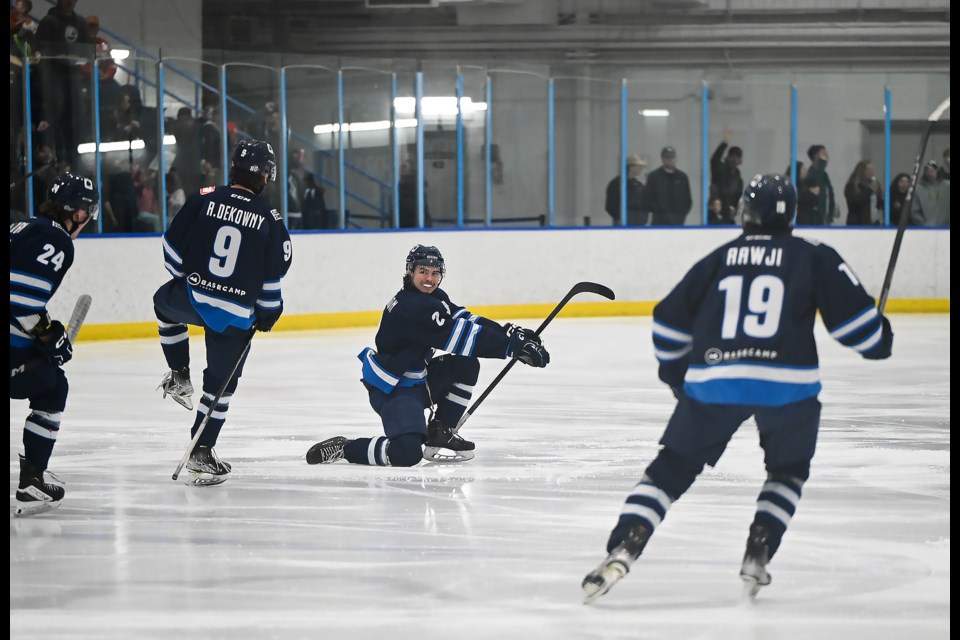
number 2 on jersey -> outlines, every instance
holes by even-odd
[[[772,275],[759,275],[750,282],[747,301],[748,312],[743,319],[742,327],[744,335],[755,338],[768,338],[774,336],[777,332],[782,311],[785,287],[781,279]],[[724,315],[721,327],[721,339],[735,339],[740,325],[740,312],[744,281],[744,276],[727,276],[719,282],[718,287],[725,295]]]
[[[213,255],[209,262],[209,270],[213,275],[221,277],[229,277],[234,272],[239,252],[242,236],[241,231],[235,227],[223,226],[218,231],[213,244]]]

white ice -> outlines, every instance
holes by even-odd
[[[170,478],[187,445],[193,416],[155,390],[165,368],[158,340],[79,343],[67,369],[72,389],[50,468],[66,482],[67,496],[58,511],[10,521],[10,627],[12,638],[114,639],[167,638],[535,639],[858,640],[946,639],[950,630],[949,315],[894,315],[894,357],[874,363],[832,341],[818,325],[824,408],[817,455],[797,513],[770,570],[774,581],[751,604],[743,601],[737,573],[764,470],[754,422],[743,425],[715,469],[708,469],[671,510],[629,575],[591,606],[582,605],[581,579],[603,559],[605,541],[626,496],[656,452],[658,439],[673,408],[673,395],[657,379],[648,318],[556,319],[543,334],[553,360],[545,371],[515,366],[462,429],[478,446],[475,460],[458,464],[423,463],[409,470],[347,464],[308,466],[303,457],[310,444],[334,435],[357,437],[383,434],[359,381],[358,351],[372,342],[375,328],[258,335],[216,449],[235,468],[229,482],[216,488],[190,488]],[[26,401],[10,401],[10,490],[12,506]],[[495,377],[505,361],[485,360],[475,396]],[[201,379],[203,343],[191,337],[194,379]]]

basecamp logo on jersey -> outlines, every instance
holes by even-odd
[[[215,282],[204,280],[198,273],[194,272],[187,277],[187,281],[190,286],[210,291],[214,291],[241,296],[247,295],[245,290]]]
[[[724,351],[718,348],[708,348],[704,354],[704,361],[709,365],[725,362],[737,361],[744,358],[753,359],[772,360],[777,358],[778,353],[776,350],[749,348],[738,349],[729,351]]]

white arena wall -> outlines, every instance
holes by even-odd
[[[618,295],[614,303],[586,294],[573,300],[563,314],[586,316],[646,315],[698,258],[740,233],[735,228],[646,228],[501,229],[310,232],[293,234],[293,264],[282,284],[286,312],[275,330],[285,330],[376,325],[383,306],[400,286],[406,253],[416,243],[436,245],[446,258],[447,276],[442,285],[454,301],[484,315],[499,319],[544,317],[575,282],[587,280],[607,285]],[[78,295],[89,292],[94,299],[80,340],[151,337],[157,334],[151,294],[170,277],[164,268],[160,236],[144,237],[85,237],[77,240],[75,262],[50,306],[53,317],[67,319]],[[903,241],[886,310],[949,312],[950,270],[949,229],[908,229]],[[796,235],[821,240],[838,250],[873,296],[878,299],[895,237],[895,229],[814,229],[796,231]]]

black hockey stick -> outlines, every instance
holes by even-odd
[[[929,125],[923,137],[913,170],[909,187],[901,210],[899,223],[891,255],[886,272],[878,306],[878,311],[882,314],[885,308],[892,280],[894,270],[907,224],[909,220],[912,201],[919,176],[921,164],[929,138],[937,121],[950,106],[950,100],[948,96],[931,114],[928,119]]]
[[[177,480],[181,470],[193,451],[219,401],[233,378],[241,362],[249,349],[251,342],[256,331],[253,327],[244,341],[243,347],[232,368],[216,395],[211,402],[207,412],[200,424],[188,448],[182,457],[172,476],[173,481]]]
[[[32,171],[22,176],[19,176],[17,179],[10,183],[10,188],[11,190],[19,184],[24,182],[32,176],[38,172],[55,163],[56,161],[52,160],[37,167]]]
[[[66,334],[72,346],[75,341],[77,336],[84,322],[92,302],[92,297],[88,294],[82,294],[78,298],[68,323]],[[49,361],[43,358],[37,358],[11,370],[11,378],[34,368],[39,365]]]
[[[558,314],[569,301],[575,296],[582,293],[592,293],[611,300],[615,300],[615,294],[611,289],[601,284],[590,282],[579,282],[573,286],[536,330],[535,334],[539,336],[546,327]],[[464,414],[459,421],[454,431],[458,431],[491,392],[515,364],[518,360],[515,356],[503,369],[494,380],[468,410]]]

